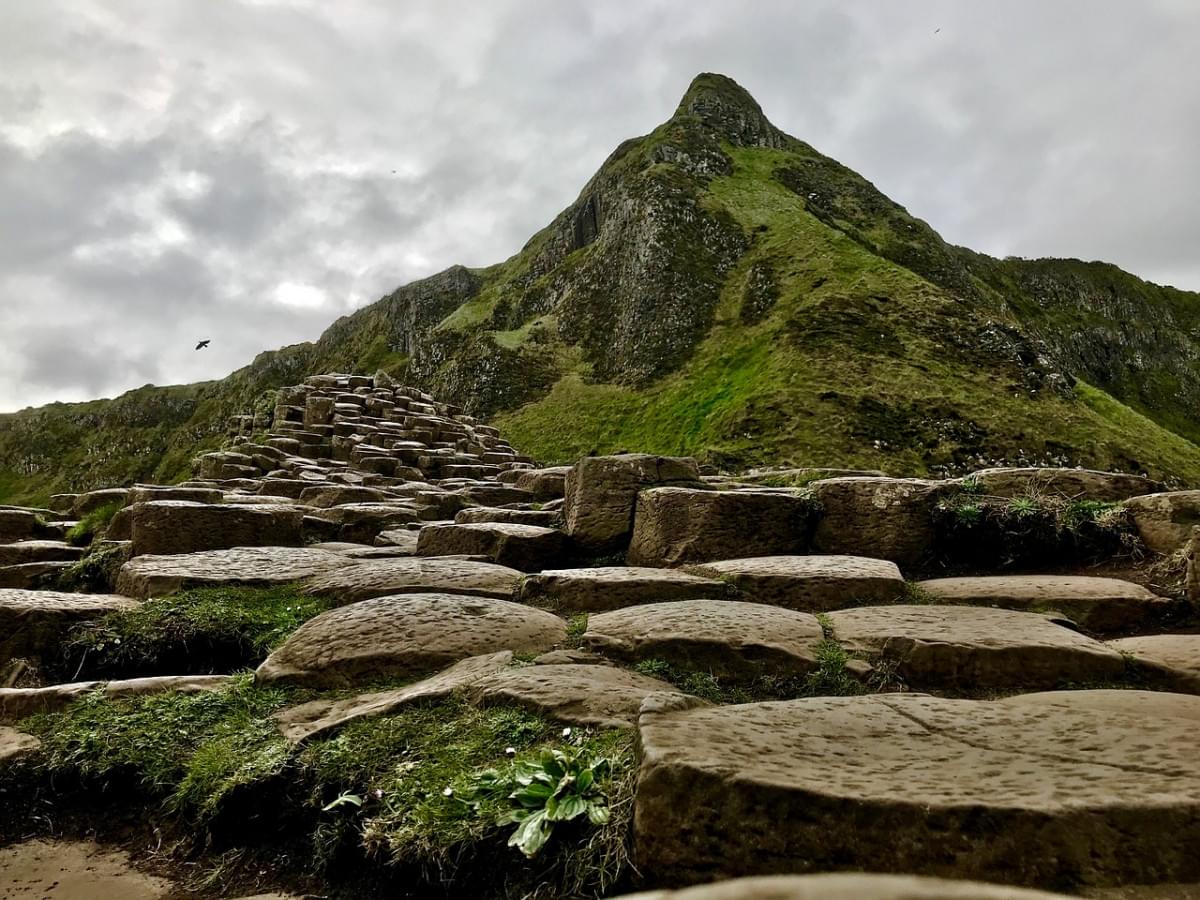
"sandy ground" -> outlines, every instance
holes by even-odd
[[[118,850],[110,850],[91,842],[33,840],[0,849],[0,899],[5,900],[158,900],[168,894],[174,886],[166,880],[142,873],[133,868],[126,854]]]

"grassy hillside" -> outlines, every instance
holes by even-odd
[[[0,417],[0,501],[38,501],[53,491],[184,476],[194,452],[220,443],[228,415],[271,408],[270,391],[317,371],[387,371],[497,422],[519,448],[549,462],[620,449],[697,454],[730,468],[766,463],[870,466],[899,474],[945,473],[991,464],[1049,463],[1130,470],[1200,484],[1200,320],[1200,295],[1148,284],[1110,265],[1066,260],[996,260],[950,244],[855,173],[774,127],[749,95],[727,77],[702,74],[664,125],[617,148],[572,204],[511,259],[484,269],[454,268],[406,286],[332,325],[318,341],[263,354],[250,366],[218,382],[171,388],[143,388],[112,401],[46,407]]]

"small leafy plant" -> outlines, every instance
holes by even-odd
[[[608,822],[610,813],[604,786],[612,770],[612,762],[607,756],[598,756],[585,747],[568,747],[564,749],[545,748],[530,758],[515,761],[505,770],[487,769],[475,777],[473,786],[462,800],[477,809],[484,802],[507,801],[511,808],[501,816],[498,824],[517,823],[517,827],[507,843],[517,848],[528,858],[535,856],[553,834],[556,825],[585,817],[592,825],[599,826]]]

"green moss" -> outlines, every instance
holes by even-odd
[[[224,672],[256,664],[305,621],[332,607],[328,599],[305,595],[294,585],[263,588],[231,587],[194,589],[147,601],[134,608],[110,612],[97,621],[76,626],[65,641],[66,667],[86,677],[130,677],[160,674]]]
[[[71,592],[96,593],[113,593],[120,568],[129,558],[128,548],[120,546],[114,546],[101,549],[93,549],[61,571],[54,574],[52,583],[43,586],[48,589]]]

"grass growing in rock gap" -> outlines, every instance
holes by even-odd
[[[328,599],[304,594],[294,585],[261,588],[233,587],[191,589],[147,601],[133,609],[110,612],[96,622],[75,626],[65,643],[63,668],[85,677],[133,677],[145,675],[226,672],[257,664],[300,625],[332,606]]]
[[[91,544],[95,537],[106,531],[112,519],[126,504],[123,501],[117,500],[99,507],[84,515],[77,523],[67,530],[65,537],[68,543],[77,546],[86,546]]]
[[[514,707],[479,708],[457,699],[408,706],[393,715],[354,722],[340,733],[295,750],[280,736],[270,714],[316,696],[312,691],[256,686],[247,672],[219,691],[191,694],[168,693],[114,700],[92,692],[63,711],[24,719],[19,728],[39,736],[43,745],[15,777],[78,785],[86,792],[112,790],[115,802],[159,804],[169,820],[183,825],[199,843],[259,842],[282,835],[301,842],[300,858],[316,873],[348,864],[355,877],[364,877],[364,859],[402,879],[412,877],[465,886],[472,896],[528,895],[539,887],[552,887],[556,896],[598,895],[610,889],[626,871],[635,771],[631,732],[567,730],[534,714]],[[516,804],[504,793],[479,788],[542,767],[548,750],[556,750],[592,771],[593,783],[564,789],[563,796],[576,792],[607,814],[554,822],[545,844],[529,862],[509,844]]]
[[[39,589],[92,593],[113,593],[121,566],[130,558],[128,546],[113,546],[102,549],[94,549],[62,570],[42,577],[38,585]]]

